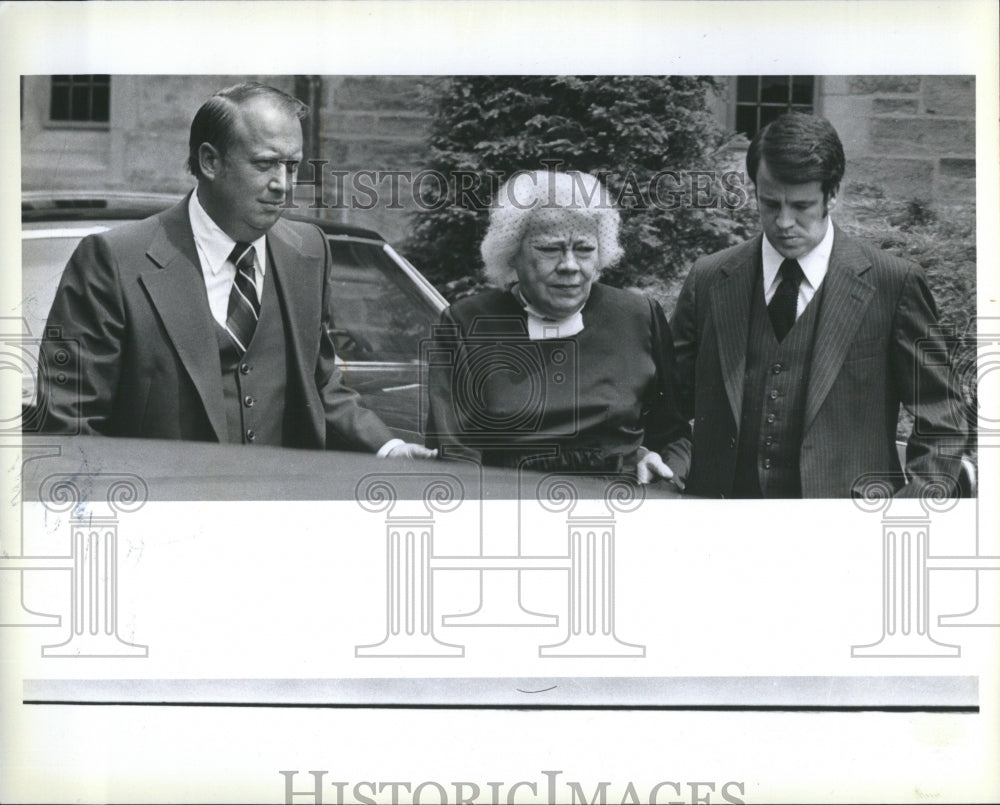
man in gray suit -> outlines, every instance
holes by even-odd
[[[947,362],[921,360],[922,354],[948,354],[938,330],[935,305],[920,268],[842,233],[831,221],[845,167],[844,149],[831,123],[816,116],[791,113],[769,124],[754,137],[747,155],[747,171],[755,187],[762,234],[753,240],[697,260],[685,282],[671,323],[686,415],[694,419],[692,461],[687,490],[702,496],[754,498],[843,497],[858,493],[859,479],[877,479],[909,495],[934,482],[954,493],[967,437],[965,419]],[[907,445],[905,477],[894,444],[900,403],[914,414],[915,426]]]
[[[309,110],[295,98],[268,86],[247,82],[218,92],[199,109],[191,125],[188,163],[198,188],[174,207],[152,217],[83,239],[64,272],[45,329],[63,340],[42,343],[42,370],[76,375],[45,389],[43,427],[46,431],[318,448],[337,447],[374,452],[384,456],[433,457],[434,451],[396,439],[379,417],[359,405],[357,394],[343,385],[330,334],[332,261],[325,235],[316,225],[280,220],[295,168],[302,155],[301,120]],[[76,344],[79,360],[60,366],[62,343]]]

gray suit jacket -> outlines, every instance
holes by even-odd
[[[47,337],[41,349],[43,430],[152,438],[223,441],[227,432],[219,352],[185,200],[158,215],[83,238],[64,271],[47,323]],[[329,331],[331,312],[331,257],[325,236],[315,225],[279,220],[268,234],[269,263],[285,319],[290,358],[285,417],[286,446],[318,448],[337,447],[375,451],[393,435],[375,414],[359,406],[357,394],[342,384]],[[67,346],[74,358],[60,361],[59,351]],[[50,382],[61,373],[64,382]]]
[[[915,427],[907,446],[906,473],[912,481],[906,493],[916,492],[928,482],[954,483],[968,437],[963,406],[948,365],[925,357],[946,354],[933,299],[920,268],[848,236],[837,228],[824,287],[806,396],[800,464],[803,497],[841,497],[856,494],[859,479],[876,477],[897,490],[905,482],[894,441],[900,402],[915,415]],[[684,284],[671,322],[685,414],[694,419],[692,466],[687,489],[696,495],[725,496],[731,495],[739,434],[750,310],[756,279],[761,270],[761,237],[697,260]]]

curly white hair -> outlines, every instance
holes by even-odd
[[[518,278],[514,261],[533,215],[539,209],[565,209],[595,222],[598,241],[598,270],[615,264],[624,255],[618,239],[620,216],[610,199],[603,183],[593,176],[581,172],[519,171],[501,186],[491,209],[488,229],[481,246],[485,277],[493,286],[506,287]]]

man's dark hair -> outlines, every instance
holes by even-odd
[[[197,178],[201,178],[198,152],[202,143],[209,143],[224,155],[233,141],[236,116],[240,106],[255,98],[267,98],[283,110],[301,120],[309,116],[309,107],[300,100],[276,88],[255,82],[245,82],[218,91],[201,106],[191,124],[189,143],[188,169]]]
[[[780,182],[792,184],[820,181],[825,201],[838,189],[845,170],[845,156],[841,141],[834,127],[825,119],[811,114],[788,113],[771,122],[757,133],[751,142],[746,159],[748,175],[755,184],[758,167],[762,157],[766,162],[770,173]]]

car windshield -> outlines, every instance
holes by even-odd
[[[419,358],[419,341],[430,334],[431,326],[438,321],[439,313],[432,303],[419,292],[413,281],[405,275],[403,269],[389,256],[380,242],[348,237],[335,237],[330,239],[334,265],[333,331],[338,354],[344,361],[371,361],[417,363]]]

